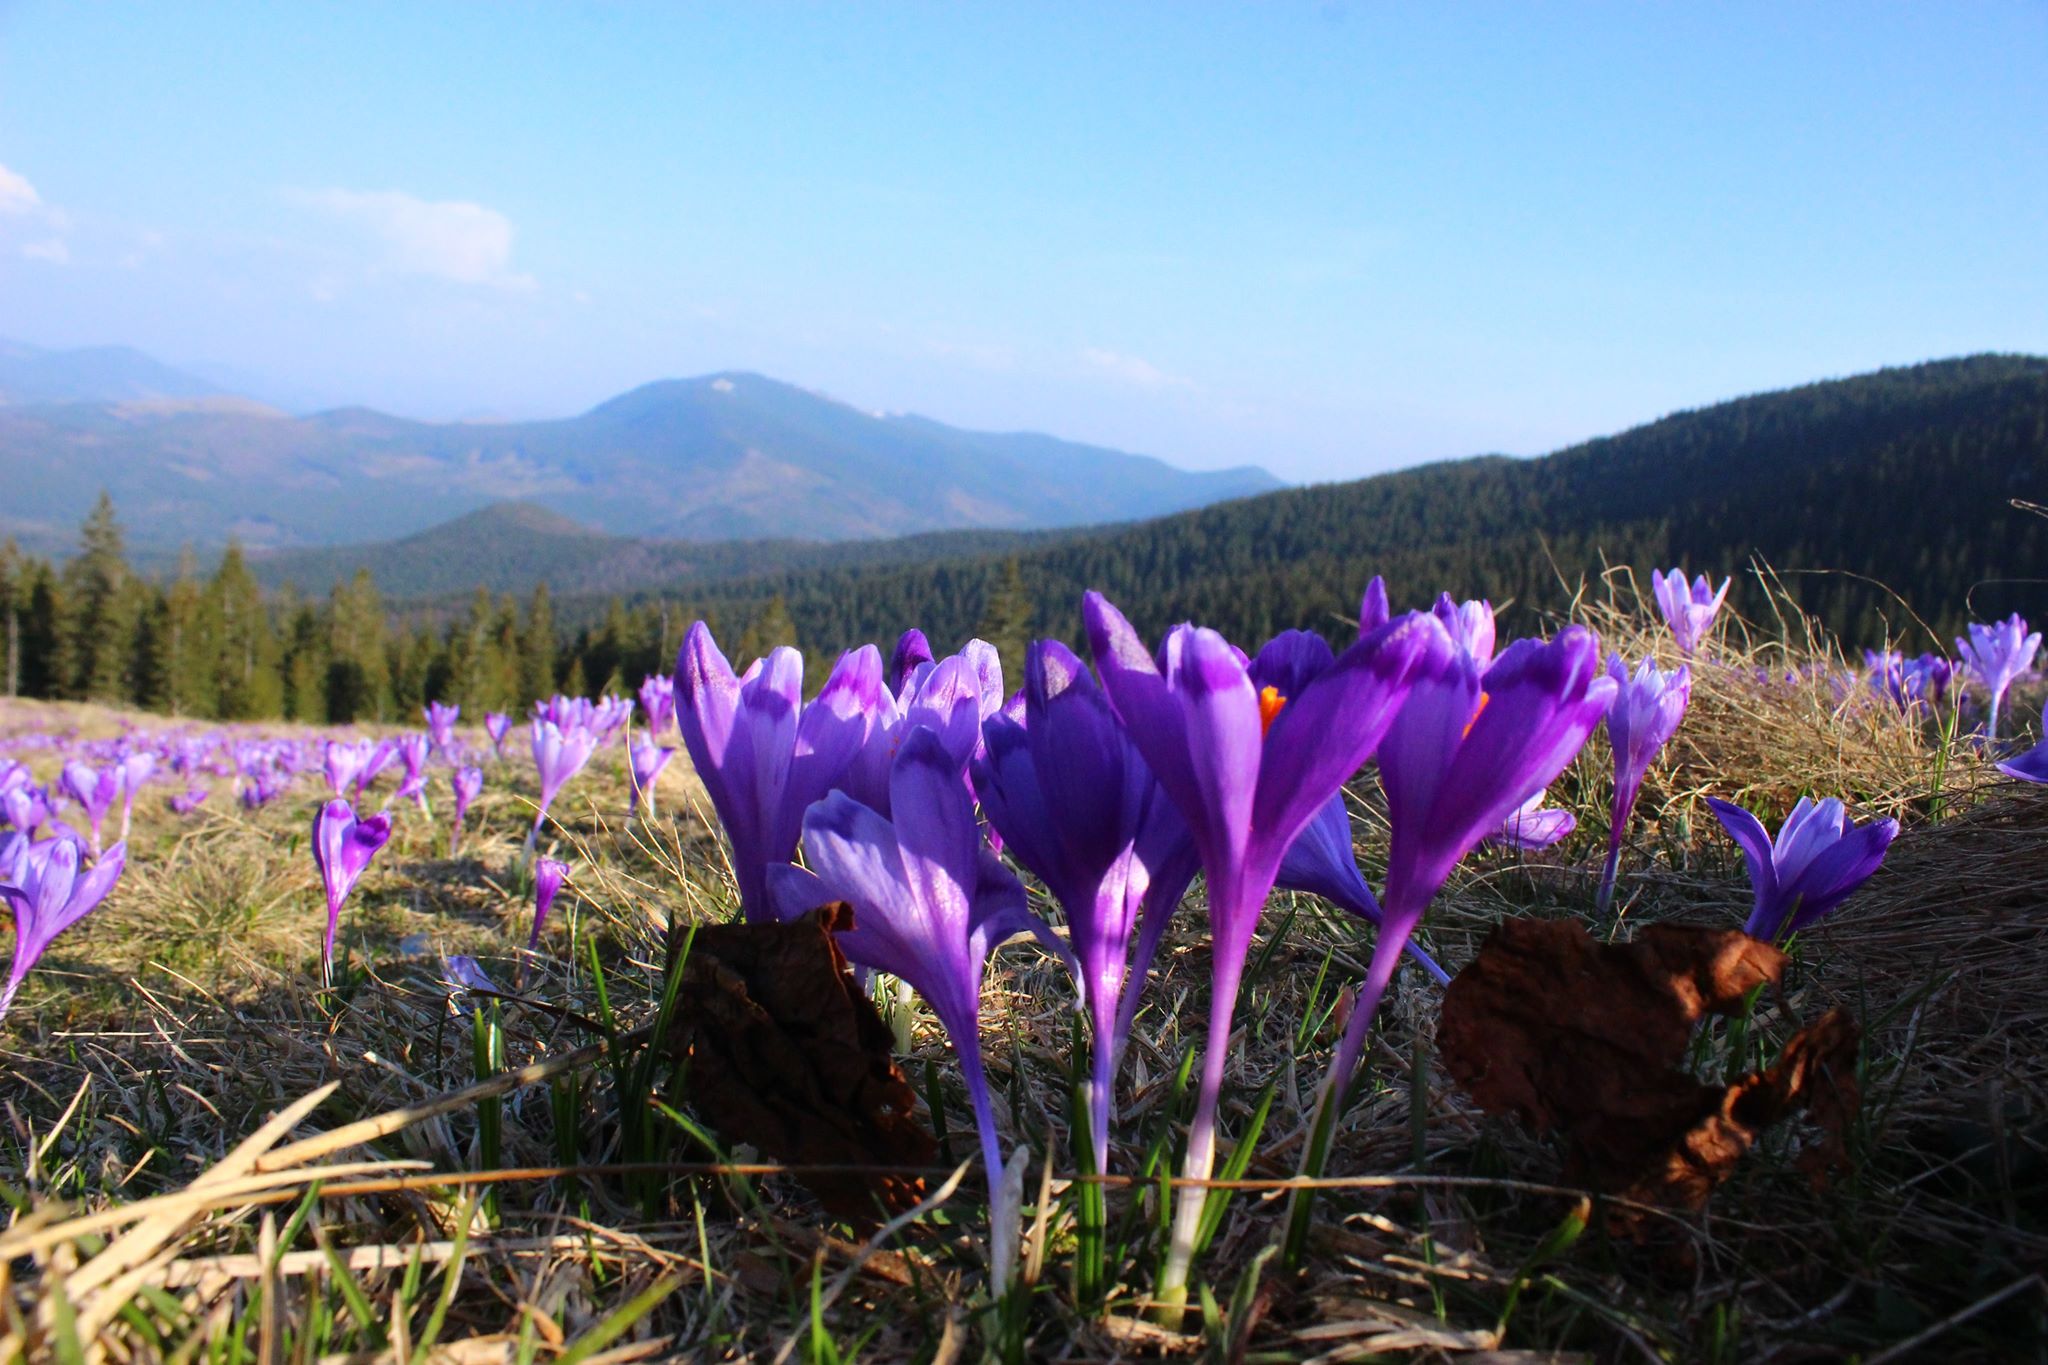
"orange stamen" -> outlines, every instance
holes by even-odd
[[[1287,700],[1275,687],[1269,686],[1261,690],[1258,697],[1262,729],[1262,737],[1270,731],[1271,726],[1286,704]]]
[[[1461,738],[1469,736],[1470,732],[1477,720],[1486,708],[1490,700],[1490,694],[1483,692],[1479,696],[1477,705],[1462,733]]]

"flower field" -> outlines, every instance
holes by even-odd
[[[1614,572],[1536,638],[1504,640],[1485,602],[1391,603],[1375,579],[1344,629],[1236,642],[1196,626],[1145,639],[1101,596],[1080,603],[1075,643],[1037,642],[1017,678],[978,640],[946,655],[915,631],[844,656],[810,698],[795,650],[730,661],[703,624],[633,697],[538,699],[529,715],[472,717],[438,704],[393,726],[229,726],[39,701],[0,703],[0,899],[11,922],[0,1046],[0,1359],[157,1360],[1597,1360],[2040,1359],[2048,1336],[2048,1062],[2043,1061],[2048,813],[2036,636],[2018,619],[1980,624],[1942,653],[1847,652],[1792,609],[1752,622],[1725,610],[1726,582]]]

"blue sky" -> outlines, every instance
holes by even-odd
[[[45,345],[132,343],[175,363],[217,365],[294,404],[360,402],[420,416],[563,414],[655,377],[755,368],[873,409],[914,410],[966,426],[1047,429],[1204,467],[1256,461],[1291,479],[1334,478],[1479,451],[1534,453],[1722,396],[1985,348],[2048,352],[2048,7],[2038,3],[1666,5],[185,5],[0,3],[0,334]]]

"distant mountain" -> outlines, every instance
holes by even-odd
[[[0,474],[10,491],[0,510],[0,527],[34,544],[67,538],[102,486],[110,489],[139,549],[239,539],[252,546],[334,545],[406,536],[500,501],[527,500],[614,536],[705,541],[750,538],[845,540],[948,529],[1057,527],[1152,516],[1279,487],[1263,469],[1185,472],[1152,458],[1035,435],[974,433],[913,416],[879,416],[759,375],[729,373],[646,385],[570,419],[502,424],[429,424],[353,407],[297,418],[257,405],[166,394],[0,407]]]
[[[1369,576],[1384,573],[1397,606],[1422,605],[1439,590],[1488,597],[1509,608],[1510,624],[1530,629],[1610,564],[1736,575],[1736,604],[1754,612],[1765,607],[1744,570],[1766,562],[1797,602],[1858,643],[1897,638],[1913,649],[1944,648],[1965,619],[2047,614],[2041,584],[2048,543],[2048,358],[1986,355],[1886,370],[1703,407],[1536,459],[1464,459],[1352,482],[1280,491],[1024,551],[1000,550],[924,563],[788,566],[750,577],[649,579],[644,590],[736,623],[754,618],[772,595],[783,597],[803,644],[821,655],[918,624],[938,643],[957,643],[976,628],[1014,553],[1041,632],[1076,639],[1082,590],[1103,589],[1149,633],[1178,620],[1202,621],[1247,644],[1294,626],[1340,634]],[[556,599],[563,620],[595,620],[603,602]]]
[[[163,364],[139,351],[119,345],[66,350],[51,350],[0,338],[0,405],[89,402],[94,403],[124,403],[146,400],[207,398],[221,395],[223,391],[206,380]]]

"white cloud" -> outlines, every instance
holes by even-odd
[[[294,196],[299,200],[368,231],[383,245],[382,268],[462,283],[522,290],[534,287],[533,277],[511,270],[514,226],[505,215],[482,205],[463,201],[429,201],[398,191],[355,191],[335,188]]]
[[[1090,367],[1100,373],[1135,387],[1152,389],[1192,387],[1192,380],[1173,374],[1142,358],[1097,347],[1088,347],[1081,352],[1081,359]]]
[[[65,242],[57,237],[24,244],[21,248],[21,255],[27,259],[38,260],[59,265],[68,264],[71,258],[69,250]]]
[[[42,207],[41,197],[30,182],[24,176],[0,164],[0,216],[21,217],[34,213]]]

